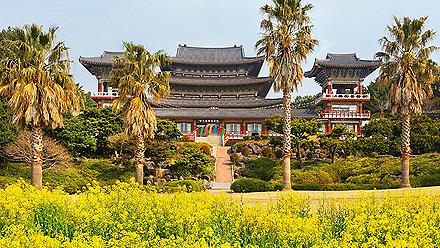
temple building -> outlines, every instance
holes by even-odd
[[[362,84],[365,78],[381,65],[381,60],[361,60],[354,54],[327,54],[326,59],[316,59],[311,70],[305,73],[305,77],[313,78],[322,88],[322,96],[317,99],[316,104],[322,107],[320,114],[320,118],[324,122],[326,132],[331,132],[334,126],[338,124],[343,125],[348,129],[355,132],[360,136],[362,133],[362,127],[370,118],[371,112],[363,109],[363,104],[370,101],[370,95],[364,93]]]
[[[177,123],[180,130],[191,139],[212,134],[216,134],[231,140],[241,139],[245,136],[268,133],[263,121],[268,117],[283,114],[281,98],[271,99],[266,97],[273,84],[268,77],[258,77],[265,57],[246,57],[242,46],[216,48],[194,47],[178,45],[176,56],[171,58],[171,63],[160,69],[171,71],[170,86],[171,90],[170,95],[153,106],[158,117],[171,120]],[[364,94],[362,84],[364,79],[382,64],[377,60],[361,60],[354,54],[328,54],[325,60],[316,59],[312,69],[305,73],[306,77],[315,78],[322,88],[322,95],[315,103],[323,109],[318,113],[313,109],[300,109],[292,108],[292,118],[319,118],[325,123],[323,131],[330,132],[336,124],[342,124],[360,136],[362,132],[362,126],[370,119],[370,111],[363,110],[363,104],[370,100],[369,94]],[[115,56],[123,56],[122,52],[105,52],[99,57],[80,57],[79,61],[92,74],[98,79],[97,92],[91,96],[100,106],[110,105],[114,99],[118,97],[118,90],[109,86],[109,76]]]
[[[207,136],[211,134],[226,135],[228,139],[241,139],[245,136],[268,133],[263,123],[266,118],[277,114],[282,116],[282,98],[270,99],[266,97],[273,84],[268,77],[258,77],[265,57],[246,57],[242,46],[237,46],[221,48],[212,48],[192,47],[184,45],[179,45],[176,56],[171,58],[171,63],[161,70],[171,70],[170,86],[171,90],[169,97],[162,99],[160,103],[154,106],[156,114],[160,118],[170,119],[177,123],[180,130],[185,134],[191,137],[198,136]],[[110,52],[104,51],[103,55],[96,57],[80,57],[80,61],[98,80],[98,92],[91,97],[101,105],[109,105],[118,95],[117,89],[109,87],[109,76],[115,56],[123,56],[122,52]],[[317,113],[312,109],[292,109],[293,116],[300,118],[318,118]]]

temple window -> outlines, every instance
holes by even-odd
[[[247,134],[250,135],[257,134],[261,134],[262,130],[262,124],[258,123],[250,123],[248,124],[247,125]]]
[[[191,123],[177,123],[177,125],[178,129],[182,132],[191,132]]]
[[[235,133],[240,133],[241,131],[241,125],[238,123],[230,123],[226,124],[226,132]]]

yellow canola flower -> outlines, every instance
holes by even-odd
[[[148,186],[140,187],[133,182],[121,183],[108,187],[95,186],[80,194],[69,195],[59,190],[50,191],[44,190],[38,191],[24,182],[20,182],[0,190],[0,247],[70,247],[74,248],[89,247],[440,247],[440,195],[424,195],[420,193],[398,193],[379,196],[372,194],[364,194],[361,198],[352,200],[325,200],[316,207],[311,207],[311,200],[295,193],[282,193],[277,200],[264,204],[260,203],[250,204],[239,202],[226,195],[213,195],[206,192],[200,193],[186,193],[162,194],[149,190]]]

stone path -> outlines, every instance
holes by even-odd
[[[211,145],[213,149],[213,155],[217,161],[215,161],[216,167],[215,176],[215,180],[212,184],[211,189],[216,190],[220,190],[229,191],[232,181],[232,168],[229,154],[227,153],[230,147],[226,147],[220,146],[219,136],[211,135],[207,137],[197,137],[195,142],[203,142],[207,143]]]
[[[217,147],[216,166],[216,180],[214,180],[218,183],[232,183],[232,169],[229,155],[227,152],[229,148],[230,147]]]

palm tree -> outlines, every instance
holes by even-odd
[[[312,38],[311,32],[312,26],[307,12],[312,9],[313,5],[309,4],[303,5],[302,0],[274,0],[272,5],[265,5],[261,9],[265,16],[260,25],[263,32],[259,41],[257,41],[256,46],[259,55],[264,55],[268,63],[270,77],[274,82],[274,88],[276,92],[283,91],[284,124],[283,129],[283,148],[284,152],[283,165],[283,187],[287,190],[291,189],[290,170],[291,144],[291,129],[290,125],[291,119],[291,94],[293,90],[298,90],[302,83],[303,77],[303,70],[301,65],[304,61],[309,53],[313,51],[318,42],[317,40]]]
[[[390,87],[390,97],[388,103],[392,113],[401,115],[402,122],[401,149],[402,159],[402,170],[401,183],[400,188],[411,187],[409,178],[410,160],[410,117],[422,113],[422,107],[425,100],[432,95],[432,84],[435,79],[435,63],[430,59],[431,53],[439,48],[428,44],[435,38],[435,32],[431,30],[423,30],[427,20],[427,16],[416,19],[412,19],[405,17],[401,20],[394,16],[394,25],[386,27],[389,34],[379,40],[384,50],[375,54],[375,56],[382,59],[384,63],[380,70],[380,79],[384,85]]]
[[[161,51],[152,54],[146,50],[143,46],[124,42],[125,49],[124,56],[116,58],[113,68],[110,74],[112,84],[119,88],[119,98],[113,102],[113,110],[122,109],[124,118],[125,133],[129,136],[134,138],[136,142],[135,157],[135,179],[139,184],[143,185],[143,168],[145,161],[145,147],[144,142],[145,138],[153,138],[156,130],[156,116],[152,106],[153,101],[158,102],[163,97],[169,94],[170,89],[169,85],[170,73],[158,71],[158,68],[169,62],[169,57]]]
[[[29,126],[32,134],[32,176],[31,183],[38,189],[42,189],[43,143],[43,129],[47,127],[63,127],[63,114],[70,111],[74,114],[78,114],[83,105],[82,91],[75,82],[70,72],[70,60],[68,54],[68,49],[63,42],[55,42],[55,35],[58,27],[51,27],[46,33],[41,25],[32,24],[19,28],[9,28],[0,34],[0,95],[8,99],[8,104],[13,116],[13,122],[23,128]]]

